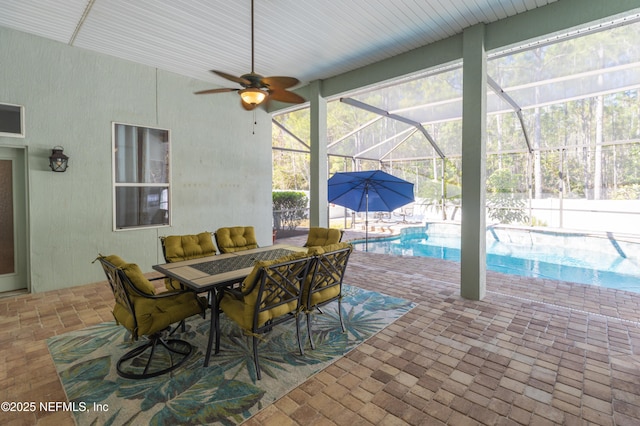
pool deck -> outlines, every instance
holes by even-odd
[[[349,284],[412,300],[418,304],[415,309],[340,361],[249,421],[247,425],[272,424],[346,424],[478,425],[555,424],[637,425],[640,420],[640,294],[585,285],[487,272],[487,295],[481,302],[461,299],[459,289],[460,263],[437,259],[393,256],[355,251],[351,257],[345,280]],[[363,234],[346,231],[344,240],[361,238]]]
[[[247,421],[246,425],[543,425],[637,425],[640,418],[640,294],[591,286],[487,272],[487,294],[482,301],[463,300],[459,293],[460,263],[428,258],[391,256],[357,251],[350,258],[345,283],[412,300],[418,305],[403,317]],[[0,318],[4,326],[0,332],[0,391],[3,401],[65,401],[65,397],[46,346],[45,338],[112,319],[113,297],[105,281],[58,291],[0,299]],[[0,413],[2,424],[74,425],[69,412],[48,413]],[[307,237],[300,236],[277,241],[302,245]],[[348,231],[345,241],[363,235]]]

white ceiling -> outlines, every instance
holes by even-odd
[[[265,76],[283,75],[296,77],[304,84],[314,80],[325,79],[408,51],[459,33],[465,28],[481,22],[488,23],[557,1],[555,0],[255,0],[255,71]],[[215,69],[239,76],[251,70],[251,0],[0,0],[0,25],[54,40],[80,48],[84,48],[227,87],[234,84],[212,74],[208,70]]]

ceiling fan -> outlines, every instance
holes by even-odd
[[[212,89],[195,92],[195,94],[210,94],[237,91],[240,95],[242,107],[246,110],[252,110],[266,100],[273,100],[288,103],[302,103],[306,101],[304,98],[290,91],[285,90],[299,83],[298,79],[291,77],[278,76],[264,77],[254,72],[254,0],[251,0],[251,72],[238,77],[229,74],[221,71],[210,70],[215,74],[226,79],[240,84],[243,88],[224,88]]]

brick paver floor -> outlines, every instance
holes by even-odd
[[[417,302],[413,310],[333,364],[248,420],[247,425],[478,425],[639,425],[640,419],[640,294],[556,281],[487,273],[487,295],[481,302],[461,299],[459,288],[460,264],[441,260],[353,252],[344,282]],[[45,338],[112,319],[113,298],[106,281],[58,291],[0,298],[0,392],[2,401],[66,401],[45,342]],[[66,425],[74,423],[68,412],[0,413],[1,425]],[[306,239],[298,237],[279,241],[300,244]]]

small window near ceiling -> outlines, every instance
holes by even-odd
[[[170,142],[169,130],[117,123],[113,123],[113,176],[114,198],[114,229],[119,230],[148,227],[168,226],[170,222],[170,176],[169,172]]]
[[[0,136],[20,137],[24,137],[24,109],[22,106],[6,104],[0,104]]]

